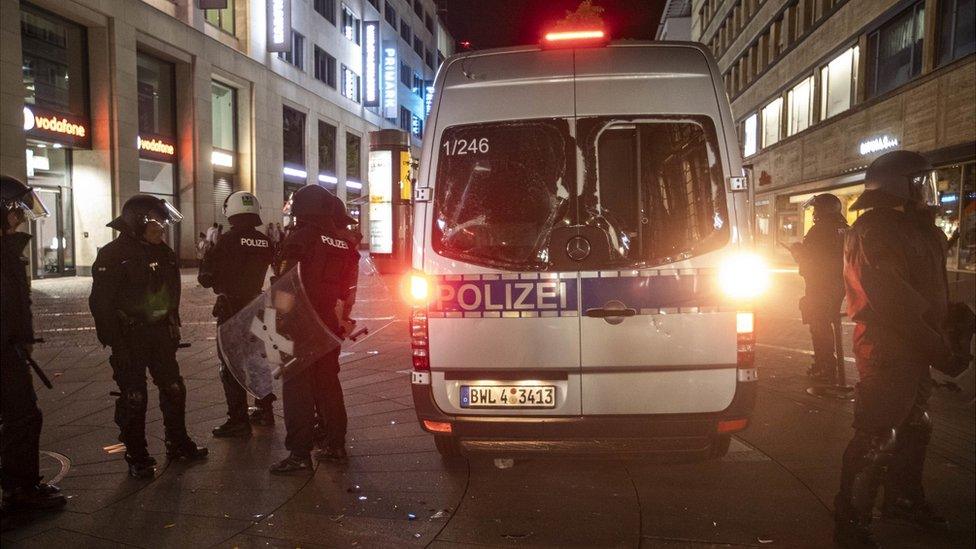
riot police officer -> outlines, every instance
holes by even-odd
[[[311,303],[322,322],[341,339],[353,329],[348,316],[357,283],[359,254],[354,242],[343,228],[353,223],[341,201],[322,187],[310,184],[296,192],[292,199],[291,214],[297,218],[297,224],[284,241],[275,269],[279,275],[301,263],[301,281]],[[345,439],[347,419],[339,377],[339,347],[284,381],[282,391],[286,429],[285,443],[290,455],[271,467],[271,473],[279,474],[310,469],[316,410],[325,423],[326,441],[321,457],[343,460],[346,456]]]
[[[179,304],[180,300],[180,274],[175,253],[163,240],[166,225],[182,220],[181,214],[164,200],[148,195],[136,195],[125,202],[120,216],[107,225],[121,233],[118,237],[100,249],[93,265],[93,283],[89,303],[95,322],[98,340],[111,348],[110,362],[119,391],[115,409],[115,420],[120,430],[119,440],[126,445],[125,458],[129,465],[129,474],[137,479],[154,476],[156,461],[148,454],[145,430],[147,399],[146,373],[147,368],[159,390],[159,403],[163,416],[167,457],[174,459],[198,459],[207,456],[207,449],[197,446],[188,436],[185,424],[186,390],[176,357],[180,336]]]
[[[856,325],[853,339],[855,356],[860,379],[855,394],[854,435],[844,453],[840,489],[835,501],[835,541],[849,547],[872,547],[876,546],[868,528],[877,491],[884,484],[882,514],[885,519],[907,521],[928,529],[943,530],[948,524],[927,503],[922,485],[922,470],[932,427],[926,405],[931,391],[930,366],[955,376],[967,367],[969,358],[953,351],[944,331],[948,304],[946,276],[945,237],[932,221],[928,208],[938,204],[933,169],[922,155],[908,151],[894,151],[881,156],[870,165],[865,176],[865,191],[851,208],[868,210],[852,225],[844,245],[844,272],[849,312]]]
[[[794,244],[790,250],[798,264],[799,272],[805,283],[805,294],[800,303],[802,321],[809,326],[814,352],[814,363],[807,374],[822,381],[831,382],[836,370],[839,353],[835,346],[835,331],[840,329],[840,309],[844,294],[843,269],[843,244],[848,225],[842,214],[842,203],[834,194],[824,193],[813,196],[804,206],[813,208],[813,225],[801,243]]]
[[[56,486],[39,482],[39,440],[42,424],[42,414],[38,407],[28,360],[35,340],[32,322],[29,280],[23,251],[31,239],[30,235],[16,230],[25,220],[46,217],[48,213],[32,189],[18,180],[8,176],[0,176],[0,222],[2,229],[0,240],[0,282],[0,375],[0,404],[3,418],[2,435],[2,507],[4,512],[51,509],[63,506],[67,502]]]
[[[212,289],[218,295],[213,311],[219,325],[233,316],[260,294],[268,268],[273,260],[273,245],[269,238],[255,228],[261,225],[259,201],[252,193],[239,191],[228,196],[223,205],[223,212],[228,219],[231,227],[204,256],[197,279],[203,287]],[[215,437],[246,437],[252,433],[247,411],[247,395],[241,384],[230,371],[218,347],[221,363],[220,375],[228,407],[228,421],[212,430]],[[273,417],[271,410],[274,395],[256,401],[257,408],[264,413]]]

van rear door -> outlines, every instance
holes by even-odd
[[[574,416],[580,413],[578,278],[576,268],[554,269],[549,262],[551,234],[560,231],[575,212],[577,170],[572,121],[574,112],[571,50],[512,52],[471,56],[447,65],[437,110],[429,164],[433,201],[426,207],[424,272],[434,277],[437,288],[428,312],[431,389],[437,406],[449,415]],[[545,77],[539,77],[539,65],[546,66]]]
[[[580,262],[582,414],[660,414],[718,412],[730,405],[736,388],[736,347],[735,312],[721,311],[714,273],[718,255],[730,241],[730,222],[726,200],[724,155],[718,98],[707,63],[702,53],[691,47],[613,47],[576,50],[577,139],[583,158],[579,200],[582,225],[604,229],[609,255]]]

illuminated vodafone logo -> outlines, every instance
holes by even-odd
[[[175,154],[175,145],[160,140],[156,138],[144,139],[137,136],[137,145],[140,150],[170,156]]]
[[[65,117],[56,115],[46,116],[36,114],[28,107],[24,107],[23,111],[24,115],[24,131],[38,130],[42,130],[73,137],[85,138],[87,134],[87,129],[83,124],[71,121]]]

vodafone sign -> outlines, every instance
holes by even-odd
[[[88,121],[82,118],[46,110],[35,106],[25,106],[23,110],[24,118],[24,130],[29,136],[43,140],[56,142],[76,147],[86,148],[90,147],[90,137],[88,127]]]

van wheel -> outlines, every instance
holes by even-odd
[[[711,447],[709,451],[709,459],[718,459],[724,457],[728,452],[731,440],[731,435],[718,435],[713,438]]]
[[[461,448],[458,439],[451,436],[435,435],[434,438],[435,446],[442,459],[446,461],[456,461],[462,458]]]

